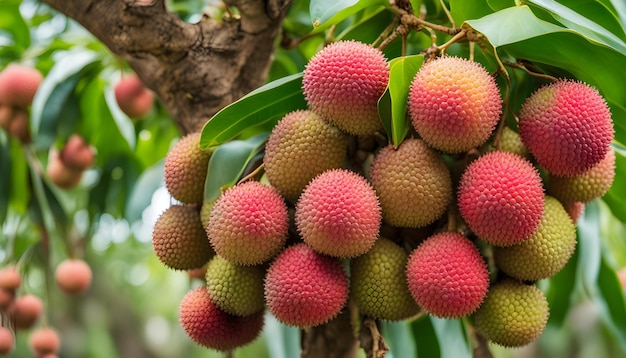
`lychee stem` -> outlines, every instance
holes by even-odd
[[[528,74],[532,76],[533,76],[546,79],[552,82],[555,82],[559,80],[557,78],[547,74],[532,71],[526,67],[523,63],[523,62],[518,60],[516,63],[511,62],[507,61],[503,61],[503,64],[510,67],[520,69],[524,71]]]
[[[260,165],[248,174],[239,180],[238,183],[239,184],[252,179],[264,170],[264,166],[262,162]]]
[[[447,8],[443,0],[439,0],[441,7],[443,10],[449,21],[452,26],[452,29],[455,30],[457,29],[455,22],[450,12]]]
[[[503,108],[500,120],[498,124],[494,138],[494,142],[497,150],[500,150],[500,141],[502,134],[504,128],[506,124],[506,118],[507,118],[510,106],[510,102],[511,82],[510,77],[503,63],[499,57],[495,46],[493,49],[495,58],[496,58],[498,65],[498,69],[497,73],[501,73],[505,77],[506,83],[506,87],[504,96],[503,101]]]

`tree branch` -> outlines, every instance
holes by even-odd
[[[162,0],[65,0],[43,0],[58,11],[74,19],[106,45],[111,51],[129,64],[147,86],[156,93],[183,133],[200,130],[206,121],[218,111],[264,83],[273,53],[273,45],[291,0],[227,0],[227,5],[236,7],[242,16],[240,20],[223,21],[219,19],[203,18],[199,23],[191,24],[183,21],[176,15],[168,12]]]

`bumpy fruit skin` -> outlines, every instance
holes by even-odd
[[[58,265],[55,271],[55,278],[59,288],[66,293],[71,294],[80,294],[86,291],[90,286],[92,279],[92,271],[89,265],[85,261],[78,259],[66,259]]]
[[[139,78],[139,77],[133,74],[124,77],[114,86],[114,92],[118,105],[123,112],[131,118],[140,118],[146,116],[150,111],[153,105],[154,100],[154,96],[151,91],[146,88]]]
[[[457,153],[464,152],[482,145],[488,139],[500,117],[502,102],[498,88],[494,79],[479,63],[456,57],[441,57],[424,64],[420,69],[413,80],[409,89],[408,108],[413,126],[423,139],[431,146],[439,150],[449,153]]]
[[[202,203],[204,198],[204,188],[206,177],[210,152],[200,149],[200,132],[195,132],[189,134],[182,138],[176,144],[167,154],[164,166],[164,174],[166,187],[171,196],[183,203]]]
[[[573,202],[569,203],[562,203],[564,208],[574,223],[576,223],[580,217],[584,214],[585,207],[585,203],[581,202]]]
[[[544,210],[544,195],[541,179],[537,170],[530,162],[515,154],[507,152],[490,152],[471,162],[461,177],[458,192],[458,203],[460,212],[469,227],[481,239],[495,246],[508,246],[522,242],[536,232]]]
[[[491,287],[485,301],[473,316],[475,329],[485,338],[499,345],[506,347],[519,347],[529,344],[539,337],[545,328],[549,313],[548,302],[542,291],[533,285],[528,285],[512,280],[506,280],[497,283]]]
[[[347,147],[347,137],[336,127],[324,121],[314,112],[307,110],[300,110],[286,114],[272,130],[265,147],[264,168],[270,183],[287,199],[292,202],[296,202],[301,192],[312,179],[317,175],[328,169],[340,168],[343,164],[346,157]]]
[[[442,157],[436,152],[428,147],[421,139],[407,139],[396,150],[391,144],[382,149],[375,158],[370,170],[371,181],[374,188],[379,197],[384,220],[393,226],[406,227],[424,227],[442,216],[452,199],[452,184],[449,171]]]
[[[5,327],[0,327],[0,355],[6,355],[13,351],[14,345],[14,337],[12,331]]]
[[[226,312],[233,315],[242,316],[247,316],[256,313],[264,308],[264,290],[263,283],[265,274],[265,270],[260,266],[244,266],[236,265],[217,255],[208,263],[206,274],[207,289],[213,303]]]
[[[296,206],[295,220],[297,228],[305,242],[321,253],[340,258],[356,257],[368,251],[374,244],[378,236],[381,220],[381,208],[374,190],[365,178],[354,172],[343,169],[333,169],[320,174],[309,183],[303,192]]]
[[[496,265],[509,276],[524,281],[535,281],[553,276],[563,268],[573,253],[576,245],[576,228],[568,214],[559,201],[552,197],[546,195],[544,214],[537,231],[527,240],[519,244],[507,247],[494,247],[494,257]]]
[[[476,246],[462,234],[449,232],[444,232],[430,237],[421,244],[409,256],[406,268],[406,275],[409,291],[419,306],[433,316],[444,318],[459,318],[467,316],[474,312],[483,301],[489,286],[489,275],[486,264]]]
[[[606,194],[611,187],[615,176],[615,167],[616,155],[612,148],[606,155],[604,159],[590,169],[579,175],[568,177],[563,177],[554,175],[550,175],[548,193],[564,203],[581,202],[589,202]]]
[[[30,105],[39,86],[43,79],[43,75],[37,69],[27,66],[19,64],[9,64],[0,74],[0,103],[11,106],[25,109]]]
[[[31,328],[37,322],[43,311],[43,304],[40,298],[31,294],[26,294],[15,299],[11,312],[15,324],[15,328],[23,330]]]
[[[315,326],[325,323],[336,316],[344,306],[348,297],[348,279],[341,264],[337,259],[317,253],[312,248],[305,244],[298,244],[284,250],[271,265],[267,273],[264,286],[265,296],[267,307],[279,321],[291,326],[304,327]]]
[[[303,90],[306,101],[312,110],[347,133],[358,135],[372,134],[382,128],[382,123],[378,114],[377,105],[378,100],[385,91],[389,78],[389,66],[382,52],[366,44],[355,41],[341,41],[329,45],[316,54],[308,63],[303,73]]]
[[[170,268],[177,270],[186,270],[200,268],[208,262],[213,255],[213,251],[207,238],[206,233],[201,223],[198,211],[195,206],[175,205],[171,205],[157,220],[154,227],[152,236],[153,250],[161,262]]]
[[[520,111],[519,131],[522,139],[539,164],[552,174],[563,176],[572,176],[581,174],[602,160],[608,151],[610,143],[613,137],[613,128],[610,111],[604,99],[596,89],[584,83],[571,80],[561,80],[540,88],[525,101]]]
[[[409,292],[404,274],[408,256],[403,249],[388,239],[381,237],[370,251],[350,261],[350,293],[361,313],[373,318],[393,321],[405,319],[415,315],[419,312],[419,308]]]
[[[94,164],[94,155],[88,143],[79,135],[73,134],[68,139],[63,149],[60,154],[62,160],[65,165],[73,169],[80,170],[85,170]]]
[[[252,342],[259,335],[264,323],[264,311],[244,317],[230,315],[222,310],[212,302],[206,287],[201,286],[189,291],[182,300],[179,311],[179,321],[183,329],[192,340],[201,345],[213,349],[223,351],[229,351]]]
[[[209,239],[216,253],[226,259],[238,265],[255,265],[265,262],[277,254],[283,247],[287,238],[289,222],[287,207],[279,193],[273,187],[254,181],[248,181],[231,187],[218,198],[212,209],[207,228]]]
[[[61,189],[71,189],[79,184],[83,174],[83,170],[70,167],[65,164],[61,158],[60,152],[53,148],[49,152],[49,157],[46,169],[46,172],[52,182]]]
[[[56,354],[60,347],[61,343],[60,338],[57,332],[53,328],[47,327],[42,327],[32,332],[29,339],[29,344],[33,352],[37,357],[46,355],[47,354]]]
[[[508,127],[504,127],[500,139],[500,149],[501,151],[514,153],[524,158],[528,159],[530,158],[530,154],[528,150],[522,141],[520,135],[516,132]]]

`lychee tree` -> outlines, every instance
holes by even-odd
[[[168,356],[377,357],[468,357],[511,356],[510,347],[530,346],[536,356],[571,356],[583,351],[601,357],[626,355],[626,302],[618,274],[626,263],[626,9],[623,0],[333,0],[209,0],[0,0],[0,278],[1,354],[58,354],[62,356]],[[88,339],[72,338],[79,323]],[[592,335],[579,326],[597,324]]]

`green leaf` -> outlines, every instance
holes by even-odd
[[[246,168],[258,152],[264,148],[264,144],[269,134],[265,133],[243,140],[235,140],[222,144],[212,153],[209,161],[204,193],[204,201],[209,202],[214,200],[226,189],[234,185],[240,179]]]
[[[48,149],[56,138],[60,123],[65,123],[65,128],[72,128],[79,114],[76,105],[77,101],[74,92],[76,85],[93,67],[97,60],[96,53],[85,51],[78,51],[68,53],[60,59],[43,80],[35,96],[31,109],[31,129],[38,149]]]
[[[415,55],[395,58],[390,61],[390,78],[388,86],[385,92],[378,102],[378,106],[379,114],[383,122],[383,125],[392,144],[397,148],[404,139],[410,129],[410,124],[407,118],[407,103],[410,85],[417,72],[421,67],[424,61],[423,55]]]
[[[125,214],[126,219],[131,223],[141,219],[143,212],[150,204],[154,193],[163,183],[163,175],[164,159],[146,170],[144,170],[138,178],[133,187],[126,203]]]
[[[0,1],[0,6],[2,7],[2,11],[0,11],[0,30],[1,30],[10,34],[14,43],[12,47],[19,48],[20,52],[21,52],[29,47],[31,42],[30,33],[28,26],[22,17],[19,8],[21,1],[8,1]]]
[[[277,321],[275,317],[268,312],[265,316],[265,325],[262,334],[267,340],[269,350],[271,358],[281,358],[300,357],[301,355],[300,340],[300,330],[294,327],[289,327]]]
[[[268,126],[268,130],[272,128],[283,115],[292,111],[306,108],[306,102],[302,94],[302,72],[268,83],[221,110],[206,123],[202,131],[200,145],[202,149],[219,145],[235,137],[248,128],[255,126],[264,125]]]
[[[565,321],[568,312],[570,308],[577,278],[576,273],[579,262],[578,258],[580,249],[577,242],[575,251],[562,270],[548,280],[549,285],[546,294],[549,305],[549,317],[548,324],[557,327],[562,327]]]
[[[600,264],[597,281],[597,297],[594,301],[596,304],[601,317],[612,333],[623,348],[626,348],[626,302],[622,286],[614,270],[609,266],[604,257],[603,257]]]
[[[616,158],[615,178],[612,186],[609,190],[603,197],[604,200],[610,208],[613,214],[622,222],[626,223],[626,185],[623,184],[626,183],[626,158],[622,152],[615,150]]]
[[[31,186],[23,184],[28,182],[29,178],[28,169],[29,171],[27,160],[26,162],[25,150],[28,150],[28,147],[23,146],[21,142],[15,140],[11,142],[11,165],[10,176],[11,184],[9,205],[11,210],[16,212],[19,215],[24,215],[27,210],[27,205],[31,192]]]
[[[389,5],[389,2],[384,0],[339,0],[335,1],[323,0],[310,0],[310,10],[309,8],[312,23],[314,28],[313,32],[319,32],[323,31],[329,27],[340,22],[362,10],[370,7],[379,6],[385,6]]]
[[[415,342],[411,333],[411,324],[407,321],[392,322],[388,321],[380,321],[382,335],[389,346],[391,355],[395,358],[410,357],[416,357],[416,347]]]
[[[417,350],[417,357],[442,357],[441,353],[442,353],[437,334],[433,325],[429,315],[423,315],[411,323],[411,327]]]
[[[0,228],[6,219],[8,210],[8,204],[10,199],[11,187],[11,146],[8,137],[3,130],[0,134],[0,173],[3,173],[0,176]]]
[[[465,21],[471,19],[476,19],[491,13],[491,9],[489,5],[487,0],[450,0],[450,12],[457,26],[461,24]]]
[[[443,319],[434,317],[430,317],[433,327],[439,341],[439,346],[441,350],[441,357],[472,358],[472,350],[464,321],[457,319]]]
[[[614,121],[616,140],[626,144],[626,112],[626,91],[623,91],[623,83],[626,83],[626,55],[607,46],[584,36],[576,31],[563,28],[537,18],[526,5],[512,8],[505,9],[477,20],[470,20],[465,23],[485,35],[493,46],[498,47],[499,51],[515,58],[528,60],[540,64],[545,64],[566,70],[578,79],[596,87],[606,99],[611,109]]]

